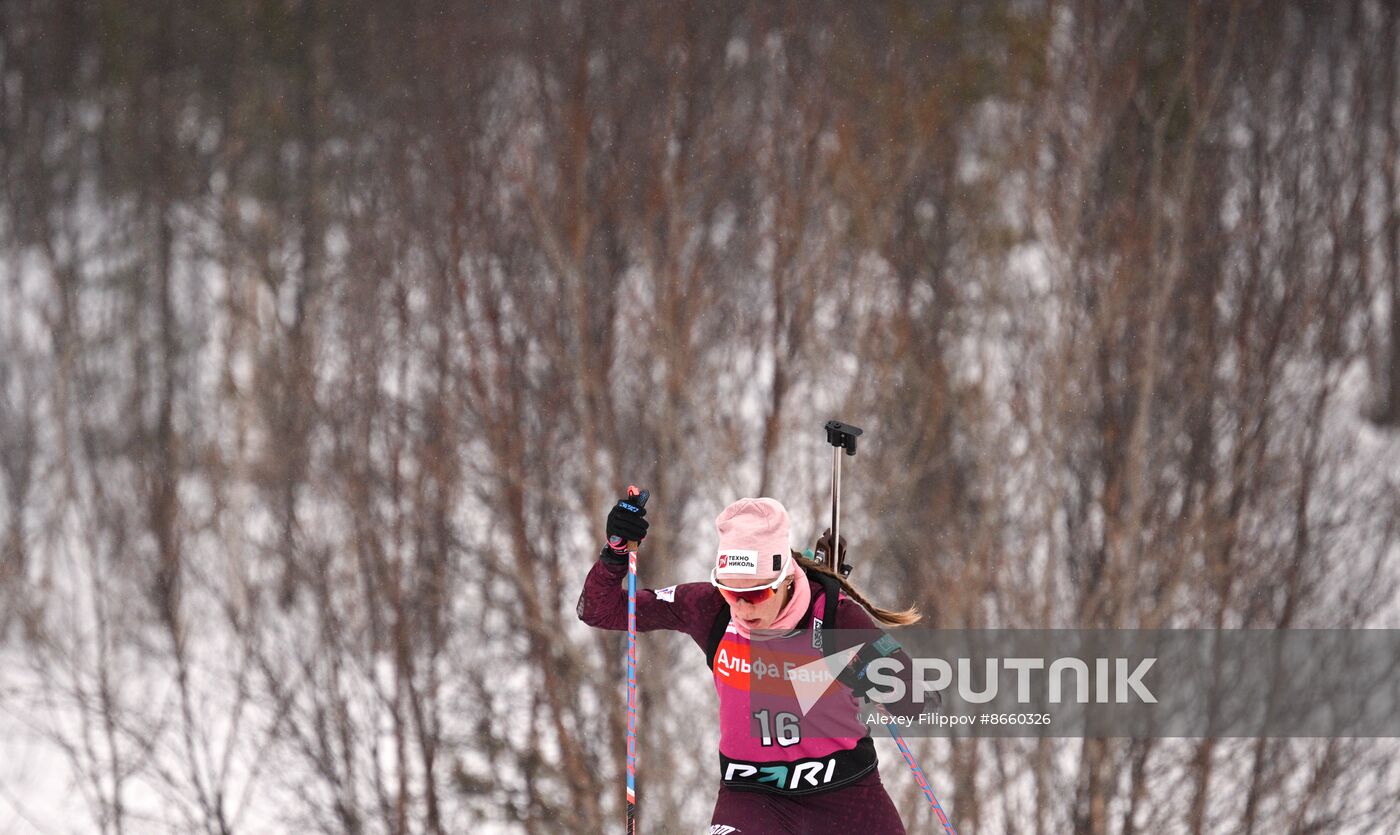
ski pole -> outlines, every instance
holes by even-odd
[[[627,835],[636,835],[636,796],[635,789],[637,694],[636,675],[637,653],[636,624],[637,556],[638,542],[630,540],[627,544],[628,556],[628,645],[626,670],[627,674],[626,805]],[[644,507],[649,497],[648,491],[629,485],[627,493],[639,509]]]
[[[846,563],[841,549],[839,535],[840,486],[841,453],[843,449],[848,456],[856,455],[857,439],[863,431],[858,427],[835,420],[829,420],[825,425],[828,443],[833,446],[833,471],[831,536],[828,546],[831,552],[825,555],[825,562],[828,568],[839,572],[842,577],[848,576],[852,567]],[[947,835],[956,835],[956,831],[933,793],[930,782],[892,721],[885,726],[899,748],[919,787],[932,807]],[[881,707],[881,712],[887,712]]]
[[[896,728],[895,723],[891,722],[885,726],[896,743],[906,763],[914,775],[916,783],[929,803],[947,835],[957,835],[956,831],[933,792],[931,785],[921,767],[913,755],[908,745]],[[881,707],[881,713],[888,713]]]
[[[839,532],[841,454],[843,449],[848,457],[856,454],[856,440],[863,430],[858,427],[830,419],[825,425],[828,443],[833,447],[833,471],[831,539],[829,543],[830,553],[825,555],[825,564],[830,570],[838,572],[843,577],[849,575],[851,567],[845,563],[844,555],[841,551]]]

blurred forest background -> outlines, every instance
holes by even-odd
[[[824,527],[830,457],[819,426],[836,416],[868,430],[843,490],[855,581],[883,605],[920,604],[936,627],[1394,627],[1400,461],[1400,90],[1396,7],[1373,0],[906,2],[481,2],[321,0],[3,0],[0,19],[0,831],[8,833],[597,833],[622,829],[624,638],[578,624],[573,607],[611,499],[630,481],[654,491],[642,578],[651,587],[704,577],[716,512],[739,495],[775,495],[793,508],[802,547]],[[1398,747],[1384,740],[1005,740],[915,743],[961,833],[1314,833],[1399,831]],[[714,693],[699,653],[683,636],[658,632],[641,641],[641,818],[648,833],[699,832],[717,788]],[[913,833],[934,825],[892,745],[881,770]]]

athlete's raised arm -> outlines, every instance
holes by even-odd
[[[645,519],[646,511],[624,497],[615,503],[608,516],[606,528],[607,542],[586,578],[577,606],[579,619],[591,626],[611,630],[625,630],[627,626],[627,594],[621,583],[627,572],[627,542],[640,542],[645,538],[649,524]],[[638,589],[636,600],[637,629],[642,632],[660,629],[670,629],[704,637],[723,601],[712,587],[703,583],[688,583],[659,589]]]

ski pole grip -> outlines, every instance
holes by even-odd
[[[855,456],[857,447],[857,437],[864,433],[861,428],[835,420],[829,420],[825,425],[828,443],[834,447],[845,449],[847,456]]]
[[[650,495],[649,491],[639,488],[634,485],[629,485],[627,489],[627,495],[632,504],[635,504],[638,509],[644,509]],[[638,550],[639,544],[637,541],[628,541],[628,549],[634,551]]]

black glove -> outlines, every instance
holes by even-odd
[[[644,539],[649,525],[645,518],[646,512],[645,508],[635,503],[635,498],[628,496],[619,500],[611,510],[607,518],[606,531],[608,542],[602,550],[601,557],[604,561],[615,565],[625,563],[627,559],[627,544],[631,541],[639,542]]]

